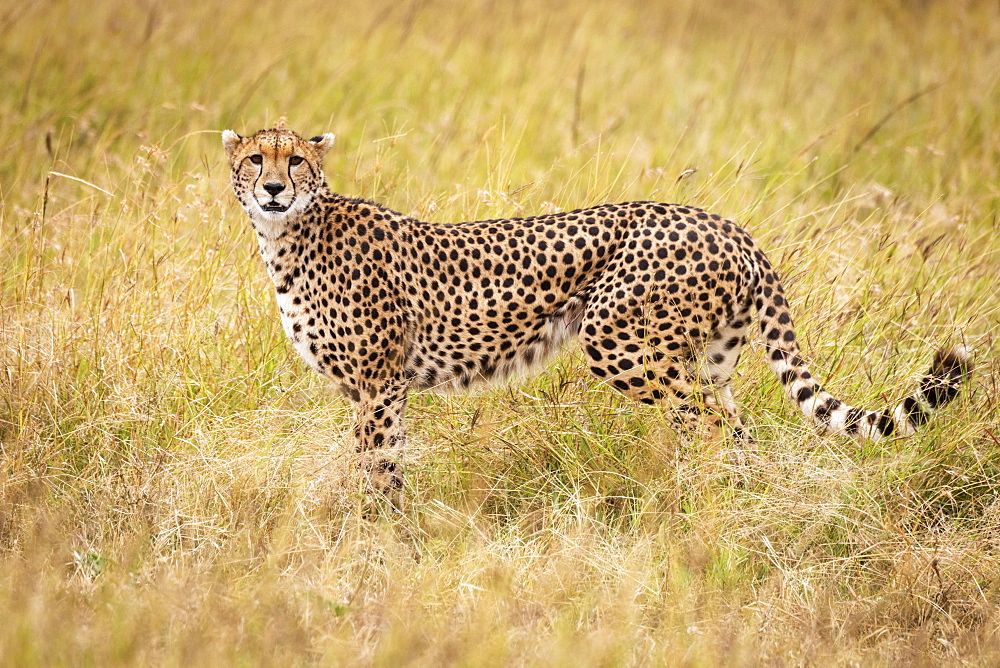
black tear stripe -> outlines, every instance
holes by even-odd
[[[292,188],[291,197],[289,206],[295,201],[296,195],[296,185],[294,180],[291,174],[292,166],[289,161],[287,170],[287,174],[289,182]],[[306,164],[308,165],[308,161]]]

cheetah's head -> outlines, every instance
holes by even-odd
[[[306,140],[294,132],[279,127],[260,131],[249,137],[242,137],[229,129],[222,132],[222,141],[232,166],[232,182],[235,194],[252,220],[266,228],[297,217],[307,208],[315,193],[325,182],[322,166],[325,155],[334,142],[334,135],[329,133]]]

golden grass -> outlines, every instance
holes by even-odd
[[[995,663],[1000,660],[1000,410],[996,381],[1000,259],[1000,11],[987,2],[594,2],[397,2],[123,3],[0,2],[0,402],[0,663],[11,665],[261,664],[676,665]],[[691,202],[743,221],[781,269],[813,366],[833,392],[868,406],[904,394],[938,345],[965,340],[979,350],[978,376],[961,400],[915,437],[862,448],[841,437],[819,437],[796,416],[753,346],[746,354],[737,392],[762,446],[749,471],[734,469],[728,445],[681,441],[660,411],[636,407],[586,377],[578,356],[568,350],[538,375],[468,396],[416,395],[410,405],[409,493],[404,513],[368,520],[351,468],[348,406],[298,360],[283,337],[247,221],[231,196],[219,130],[255,131],[283,114],[302,133],[337,132],[326,169],[333,189],[441,221],[537,213],[613,200],[644,199]]]

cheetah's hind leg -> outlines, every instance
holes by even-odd
[[[751,312],[748,304],[744,309],[727,322],[719,326],[706,347],[704,353],[704,360],[699,369],[699,375],[702,381],[714,389],[716,398],[729,422],[734,440],[739,444],[749,447],[753,447],[754,440],[748,432],[741,418],[739,408],[733,397],[731,382],[742,351],[747,339],[747,330],[751,321]]]
[[[750,440],[741,420],[730,386],[732,373],[740,354],[749,320],[749,312],[742,313],[719,329],[702,353],[697,355],[691,342],[672,331],[661,331],[654,338],[645,331],[627,332],[636,338],[625,340],[608,334],[608,328],[601,320],[601,308],[588,311],[579,337],[591,373],[635,401],[650,405],[664,405],[674,409],[676,421],[689,433],[698,432],[703,425],[708,427],[710,437],[714,440],[731,433],[738,441],[744,443]]]

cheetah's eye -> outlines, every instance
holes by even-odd
[[[263,160],[262,155],[258,154],[254,154],[249,157],[250,161],[254,164],[261,165]]]
[[[300,156],[292,156],[289,160],[290,165],[297,165],[303,162],[303,158]]]

